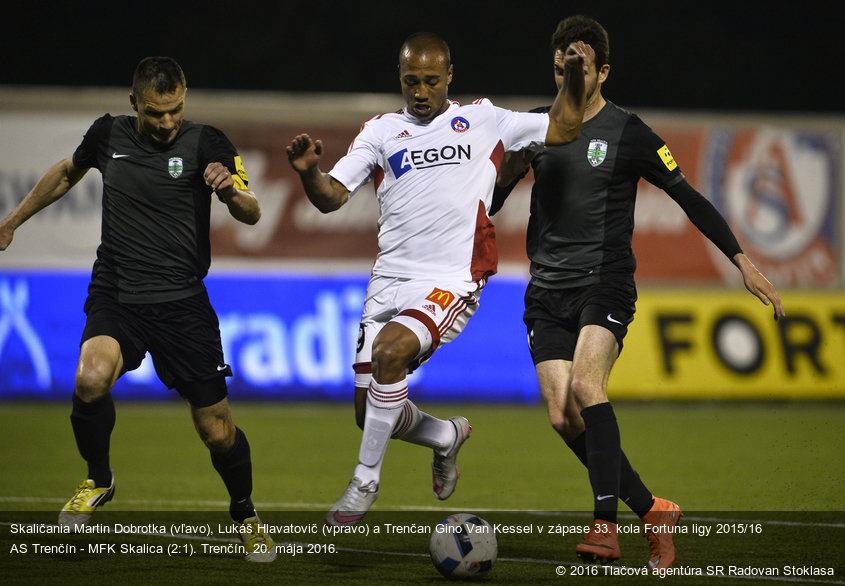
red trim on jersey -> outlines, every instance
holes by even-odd
[[[498,175],[503,159],[504,151],[503,144],[500,139],[494,148],[490,156],[490,160],[494,165],[496,169]]]
[[[353,369],[356,374],[372,374],[372,362],[362,362],[353,364]]]
[[[440,334],[438,326],[428,315],[421,311],[416,309],[405,309],[397,315],[404,315],[420,321],[429,331],[432,337],[432,348],[435,349],[440,345]]]
[[[377,191],[379,187],[385,176],[384,169],[379,166],[381,165],[376,165],[373,173],[374,177],[374,189]]]
[[[388,113],[383,113],[373,116],[361,123],[361,128],[360,126],[359,132],[363,130],[366,124],[367,123],[373,120],[377,120]],[[396,112],[400,114],[401,110]]]
[[[364,129],[366,124],[372,120],[376,120],[387,114],[385,113],[381,113],[383,114],[376,115],[369,118],[362,122],[359,129],[359,135]],[[351,151],[356,139],[357,139],[357,135],[350,143],[347,152]]]
[[[471,280],[477,281],[495,274],[497,270],[498,254],[495,236],[495,228],[488,216],[483,201],[479,200],[476,227],[471,264]]]

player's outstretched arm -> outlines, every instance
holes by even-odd
[[[230,214],[239,221],[251,225],[257,223],[261,215],[260,205],[256,196],[252,191],[244,187],[242,182],[235,179],[227,167],[218,161],[208,164],[204,172],[205,183],[215,191],[227,205]]]
[[[742,274],[745,286],[747,290],[756,296],[766,305],[772,304],[775,319],[785,316],[785,312],[779,296],[774,286],[768,280],[751,262],[744,253],[738,253],[732,258],[732,262],[738,267]]]
[[[666,193],[678,203],[697,228],[727,256],[741,271],[746,288],[766,305],[773,304],[775,320],[785,315],[781,301],[774,287],[750,261],[741,249],[727,222],[713,205],[684,179],[666,189]]]
[[[57,163],[48,169],[32,189],[12,212],[0,222],[0,251],[6,250],[11,243],[16,229],[37,212],[64,196],[86,173],[87,169],[76,168],[70,157]]]
[[[570,143],[577,139],[583,118],[586,105],[585,80],[585,74],[593,65],[595,58],[594,49],[580,40],[569,45],[563,58],[563,63],[558,63],[564,71],[564,81],[553,103],[549,113],[550,121],[546,137],[546,145],[558,145]]]
[[[348,201],[349,191],[338,181],[320,170],[319,165],[322,155],[322,142],[318,140],[314,141],[308,134],[300,134],[294,138],[290,145],[286,149],[291,166],[299,175],[307,196],[313,205],[323,213],[327,213],[338,209]]]

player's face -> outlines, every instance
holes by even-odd
[[[422,121],[429,121],[444,111],[448,106],[448,86],[452,79],[452,66],[448,64],[444,54],[436,51],[427,52],[407,52],[400,57],[399,72],[402,92],[409,113]]]
[[[609,72],[609,64],[603,65],[598,71],[594,62],[585,76],[585,94],[588,105],[601,90],[601,85],[606,79]],[[563,85],[564,75],[564,59],[565,53],[558,49],[554,54],[554,76],[556,85],[559,91]]]
[[[155,143],[164,145],[172,142],[176,137],[183,121],[183,116],[185,88],[178,88],[175,92],[160,94],[149,88],[144,90],[141,97],[130,95],[132,105],[138,114],[138,129],[140,134]]]

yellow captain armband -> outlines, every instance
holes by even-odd
[[[234,161],[236,173],[233,177],[234,187],[240,190],[246,190],[248,183],[248,177],[244,167],[240,156],[235,156]]]
[[[668,170],[670,171],[674,170],[678,166],[673,157],[667,145],[664,144],[661,148],[657,150],[657,153],[661,159]]]

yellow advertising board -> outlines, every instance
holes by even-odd
[[[782,294],[787,317],[775,321],[772,310],[744,291],[640,289],[635,321],[630,326],[623,351],[611,375],[608,391],[611,399],[633,398],[672,399],[762,399],[845,398],[845,293],[832,291],[824,293],[789,291]]]

